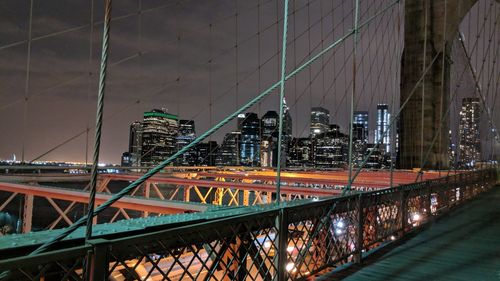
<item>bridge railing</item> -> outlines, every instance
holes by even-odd
[[[359,262],[366,251],[402,237],[408,232],[418,228],[454,207],[462,204],[494,186],[496,181],[496,171],[491,169],[453,175],[437,179],[377,191],[355,194],[342,197],[282,206],[234,217],[222,218],[197,224],[112,240],[96,240],[85,246],[46,253],[42,255],[5,260],[0,260],[0,271],[9,271],[5,280],[39,280],[41,276],[47,280],[83,280],[82,263],[87,250],[91,256],[92,280],[275,280],[302,280],[347,262]]]

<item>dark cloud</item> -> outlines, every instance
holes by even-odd
[[[117,163],[128,142],[128,124],[142,118],[142,112],[154,108],[163,107],[183,118],[194,118],[198,134],[204,131],[279,79],[279,71],[282,25],[282,2],[273,0],[244,1],[240,0],[193,1],[114,0],[105,106],[101,161]],[[46,1],[34,0],[32,37],[28,101],[24,102],[26,75],[29,1],[8,0],[0,2],[0,129],[1,133],[0,158],[11,158],[13,153],[20,157],[24,141],[26,159],[30,160],[94,125],[102,31],[103,1],[77,0],[68,2],[57,0]],[[310,107],[321,105],[332,111],[332,122],[346,129],[348,118],[348,105],[352,76],[352,37],[286,83],[287,102],[291,107],[295,136],[307,135]],[[398,104],[399,55],[402,45],[402,37],[398,32],[398,6],[394,5],[361,31],[358,52],[357,95],[356,110],[371,110],[370,125],[374,128],[376,103]],[[353,25],[353,1],[323,0],[291,0],[287,62],[288,72],[348,32]],[[92,131],[88,137],[84,134],[44,157],[49,160],[84,161],[87,141],[92,152],[93,135]],[[364,22],[393,1],[388,0],[366,1],[361,1],[360,22]],[[278,97],[275,93],[251,110],[261,114],[277,109]],[[236,126],[232,122],[212,137],[217,140]],[[93,29],[90,24],[92,13],[94,18]]]

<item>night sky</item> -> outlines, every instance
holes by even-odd
[[[129,123],[142,119],[142,113],[153,108],[164,108],[183,119],[194,119],[198,135],[279,79],[279,72],[282,25],[282,1],[267,0],[251,1],[236,0],[182,1],[121,0],[113,2],[110,52],[100,162],[118,163],[122,152],[128,148]],[[85,133],[87,127],[94,128],[102,31],[103,1],[77,0],[71,1],[49,0],[33,0],[31,48],[28,52],[30,1],[2,0],[0,6],[0,159],[11,159],[14,153],[20,161],[24,143],[25,160],[29,161],[57,146],[62,145],[41,159],[61,161],[84,161],[88,142],[88,159],[92,154],[94,132]],[[395,5],[362,30],[357,54],[356,110],[370,110],[370,130],[375,129],[375,109],[377,103],[388,103],[393,111],[399,103],[399,58],[402,48],[404,6]],[[291,109],[294,136],[307,136],[310,107],[323,106],[331,111],[331,123],[339,124],[343,130],[347,129],[349,97],[351,91],[353,42],[351,37],[286,84],[286,100]],[[289,32],[287,61],[288,72],[348,32],[353,22],[353,1],[323,0],[290,0]],[[389,0],[361,1],[360,18],[361,23],[394,1]],[[262,116],[267,110],[278,110],[278,91],[251,110]],[[235,129],[234,121],[221,129],[212,139],[220,141],[225,133]],[[480,12],[471,14],[465,21],[474,22]],[[488,18],[490,28],[482,32],[490,34],[493,29]],[[466,36],[478,31],[472,30],[465,31]],[[495,5],[495,15],[500,13],[500,8]],[[493,39],[497,41],[500,37],[497,31]],[[491,2],[480,0],[479,5]],[[398,27],[398,14],[402,19]]]

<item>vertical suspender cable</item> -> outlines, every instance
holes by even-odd
[[[89,52],[87,76],[88,80],[87,91],[87,104],[90,100],[90,94],[92,87],[92,70],[93,48],[93,42],[94,20],[94,0],[90,0],[90,17],[89,21],[90,21],[89,29],[90,27],[89,36]],[[87,112],[86,128],[85,133],[86,131],[85,154],[85,166],[89,165],[88,164],[88,147],[90,127],[90,116]]]
[[[112,0],[105,0],[105,16],[103,30],[102,50],[101,57],[100,74],[98,98],[97,105],[96,120],[95,139],[93,159],[91,180],[90,185],[90,190],[88,212],[87,218],[86,235],[85,237],[87,242],[92,236],[92,222],[94,209],[96,190],[100,144],[102,124],[104,102],[105,86],[109,45],[109,34],[111,14]]]
[[[349,130],[349,143],[348,162],[348,166],[349,166],[347,190],[351,190],[352,178],[352,173],[353,161],[352,157],[353,149],[352,150],[353,142],[353,124],[354,102],[356,87],[356,52],[358,36],[359,30],[358,32],[359,16],[359,0],[355,0],[355,8],[354,23],[353,46],[353,70],[351,99],[350,103]]]
[[[445,71],[447,55],[446,41],[447,41],[446,37],[447,25],[447,0],[444,0],[444,9],[443,38],[442,45],[443,43],[442,60],[441,87],[441,91],[440,112],[439,116],[443,116],[444,105],[445,85],[444,87],[445,79]],[[440,125],[438,135],[439,133],[439,155],[441,155],[443,150],[442,143],[442,130]],[[441,167],[442,169],[441,160],[438,163],[439,176],[441,176]],[[447,162],[447,159],[443,160]],[[449,99],[448,91],[447,94]],[[449,166],[448,170],[451,168]],[[446,110],[449,111],[449,109]]]
[[[147,172],[138,179],[127,186],[114,195],[108,200],[95,209],[92,215],[97,215],[104,211],[121,198],[143,183],[171,163],[175,159],[189,150],[228,123],[238,115],[255,105],[263,99],[268,96],[282,84],[278,81],[253,98],[244,105],[232,113],[215,125],[196,138],[190,143]],[[334,41],[327,47],[299,66],[284,77],[286,81],[292,78],[328,52],[332,50],[347,40],[353,33],[353,31],[349,31],[340,38]],[[84,225],[88,218],[88,214],[78,220],[45,243],[29,254],[30,257],[45,251],[66,237],[80,226]],[[375,18],[400,0],[396,0],[390,5],[361,24],[360,28],[369,24]],[[421,81],[421,77],[417,82],[415,87],[410,93],[410,97],[412,96]],[[402,104],[402,109],[407,104],[407,100]],[[392,126],[393,122],[389,125]]]
[[[26,74],[25,85],[24,98],[23,121],[23,126],[22,149],[22,163],[24,163],[25,159],[26,128],[28,104],[28,98],[30,78],[31,53],[32,33],[32,28],[33,6],[33,0],[30,1],[29,20],[28,36],[27,47]]]
[[[394,161],[396,158],[395,152],[397,139],[397,125],[395,129],[391,130],[391,137],[390,160],[390,187],[392,188],[394,184]],[[398,1],[397,24],[396,47],[397,55],[396,64],[400,63],[400,55],[401,45],[400,47],[401,39],[401,3]],[[394,116],[395,103],[395,99],[396,89],[398,89],[399,73],[400,67],[396,67],[396,77],[394,80],[394,91],[392,101],[391,111]]]
[[[283,30],[282,43],[281,73],[280,86],[280,102],[279,121],[278,144],[277,166],[276,187],[276,199],[278,202],[278,204],[281,204],[281,167],[282,157],[283,125],[284,103],[285,86],[286,66],[287,33],[288,23],[288,4],[289,0],[284,0]]]
[[[420,147],[420,162],[421,164],[423,160],[424,140],[424,121],[425,113],[424,115],[425,105],[425,84],[426,80],[424,75],[422,82],[421,103],[421,135],[420,142],[421,140]],[[424,37],[423,56],[422,60],[423,58],[422,72],[424,72],[426,68],[427,45],[427,39],[428,17],[428,0],[424,0],[423,2],[424,10]],[[421,174],[420,170],[418,174]]]

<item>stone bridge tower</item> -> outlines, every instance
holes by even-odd
[[[433,169],[448,169],[449,120],[445,120],[440,130],[441,117],[449,105],[450,84],[450,57],[453,40],[457,37],[459,26],[465,16],[478,0],[405,0],[405,27],[404,50],[402,58],[401,97],[402,104],[414,90],[413,94],[400,116],[399,124],[400,142],[398,168],[417,168],[421,167],[423,159],[431,146],[434,135],[440,134],[428,156],[424,168]],[[424,63],[428,71],[420,85],[414,89],[424,70]],[[422,118],[422,108],[424,113]]]

